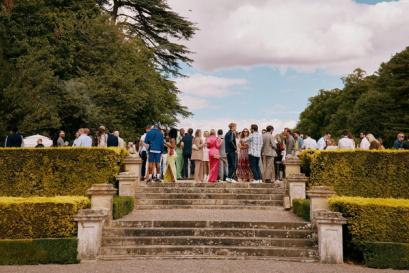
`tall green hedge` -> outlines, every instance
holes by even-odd
[[[293,208],[293,212],[298,216],[302,218],[307,221],[310,221],[310,200],[308,199],[294,199],[292,203]]]
[[[340,212],[347,218],[347,236],[350,240],[361,241],[370,241],[393,242],[409,243],[409,200],[401,199],[361,198],[363,197],[347,197],[333,197],[329,199],[329,203],[332,210]]]
[[[69,264],[78,263],[77,254],[77,238],[60,238],[58,239],[41,239],[7,240],[0,240],[0,265],[17,265],[40,264]]]
[[[87,208],[91,205],[88,198],[81,196],[60,196],[58,197],[32,197],[28,198],[18,197],[0,197],[0,239],[23,239],[46,238],[53,238],[76,237],[77,225],[73,219],[74,215],[82,208]]]
[[[34,196],[77,195],[85,195],[86,190],[90,188],[92,184],[99,183],[111,183],[115,182],[115,176],[119,171],[121,162],[126,153],[121,150],[93,148],[61,148],[39,149],[8,149],[0,149],[0,196]]]
[[[382,268],[405,269],[409,269],[409,244],[405,243],[385,242],[375,242],[357,241],[353,242],[354,248],[362,253],[364,263],[369,267],[376,268]]]
[[[134,199],[133,197],[123,196],[115,196],[113,200],[113,219],[119,219],[125,216],[134,210]]]
[[[409,151],[388,150],[376,151],[366,151],[360,150],[352,151],[340,150],[338,151],[305,151],[300,154],[304,171],[309,175],[309,186],[322,185],[333,186],[336,192],[340,195],[369,197],[386,198],[409,198]]]

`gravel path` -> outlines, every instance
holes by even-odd
[[[251,222],[255,221],[266,222],[303,222],[303,220],[292,213],[293,212],[286,211],[281,208],[270,210],[235,209],[171,209],[149,210],[136,210],[129,215],[123,218],[123,220],[131,220],[148,221],[152,220],[175,221],[242,221]]]
[[[344,273],[395,272],[409,272],[409,271],[383,270],[378,270],[352,265],[327,265],[316,263],[312,264],[270,261],[242,260],[238,261],[210,260],[129,260],[127,261],[99,262],[88,262],[77,265],[50,265],[28,266],[0,266],[0,273],[61,273],[65,272],[80,273],[158,273],[247,273]]]

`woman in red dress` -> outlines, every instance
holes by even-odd
[[[249,129],[245,129],[241,132],[240,136],[239,147],[239,157],[237,171],[237,175],[239,180],[246,182],[250,182],[252,178],[252,173],[250,167],[248,156],[248,149],[249,147],[247,143],[247,140],[249,136]]]

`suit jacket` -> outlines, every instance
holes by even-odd
[[[263,141],[262,151],[261,152],[262,156],[271,156],[276,157],[277,155],[277,151],[276,153],[277,146],[274,140],[274,138],[272,134],[267,132],[262,135]]]

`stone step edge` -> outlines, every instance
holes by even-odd
[[[298,241],[303,242],[305,241],[315,243],[316,240],[309,238],[284,238],[262,237],[257,236],[255,237],[238,237],[236,236],[220,237],[196,236],[103,236],[102,240],[116,240],[120,241],[129,240],[135,240],[139,239],[146,240],[164,239],[168,240],[170,239],[181,240],[179,239],[186,240],[235,240],[239,241],[258,240],[284,241],[291,242]]]
[[[303,229],[299,230],[295,229],[277,229],[255,228],[199,228],[191,228],[165,227],[166,228],[158,227],[152,227],[144,228],[146,227],[141,228],[137,227],[113,227],[109,228],[104,228],[103,232],[115,231],[122,230],[154,230],[165,231],[186,230],[190,230],[211,231],[268,231],[289,232],[303,232],[313,233],[315,232],[311,229]]]
[[[290,247],[268,246],[232,246],[218,245],[214,246],[202,245],[183,245],[179,246],[171,245],[141,245],[139,246],[102,246],[99,250],[112,249],[110,250],[121,249],[148,249],[157,248],[162,249],[173,248],[196,249],[225,249],[232,250],[239,249],[243,250],[247,249],[252,250],[292,250],[292,251],[296,250],[305,251],[305,250],[318,251],[318,247]]]
[[[292,257],[270,256],[226,256],[216,255],[212,256],[206,255],[165,255],[161,256],[143,255],[134,255],[98,255],[97,260],[105,261],[124,260],[197,260],[245,260],[261,260],[284,261],[291,262],[310,263],[314,263],[319,262],[318,257],[314,258],[310,257]]]
[[[142,210],[165,209],[231,209],[246,210],[250,209],[257,210],[284,210],[281,203],[273,206],[271,205],[260,206],[258,205],[146,205],[135,204],[135,210]]]

